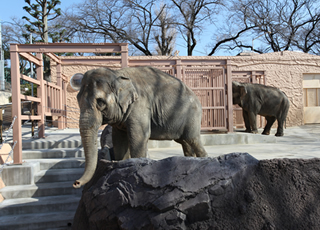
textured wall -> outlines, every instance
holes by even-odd
[[[286,93],[291,103],[287,120],[287,126],[295,126],[303,124],[303,87],[302,89],[303,74],[310,73],[320,73],[320,57],[299,52],[287,51],[274,53],[250,55],[246,56],[238,56],[196,57],[194,56],[190,57],[186,56],[180,57],[162,57],[164,56],[147,57],[143,56],[139,57],[129,57],[129,60],[146,59],[154,60],[173,59],[189,59],[214,60],[229,59],[231,62],[232,70],[249,70],[251,71],[256,70],[265,71],[266,79],[266,84],[277,87]],[[73,128],[78,128],[77,122],[79,115],[78,107],[76,97],[77,93],[68,84],[67,91],[68,91],[67,102],[68,110],[72,110],[72,112],[68,111],[68,127]],[[70,80],[71,76],[76,73],[84,73],[90,69],[97,68],[103,64],[99,63],[99,59],[106,58],[109,57],[89,57],[98,61],[93,65],[80,65],[76,62],[71,65],[63,66],[62,73],[68,76],[68,80]],[[113,62],[110,62],[107,67],[120,67]],[[55,68],[53,68],[52,73],[53,77],[55,74]],[[114,60],[117,57],[110,57]]]

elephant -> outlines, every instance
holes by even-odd
[[[283,126],[286,120],[289,108],[290,103],[285,93],[277,88],[260,84],[246,83],[241,83],[234,81],[232,82],[233,104],[237,104],[242,107],[243,115],[244,120],[246,129],[245,132],[254,133],[258,133],[256,119],[257,114],[265,117],[267,122],[262,134],[266,135],[270,135],[270,130],[276,119],[278,122],[277,132],[276,132],[275,136],[283,136]]]
[[[98,161],[101,159],[113,160],[115,159],[114,156],[112,138],[112,127],[109,125],[107,125],[104,129],[101,134],[100,141],[101,150],[98,153]]]
[[[97,163],[97,137],[99,126],[106,124],[112,126],[112,140],[115,160],[122,160],[130,158],[135,158],[146,157],[148,140],[173,140],[181,144],[185,156],[207,157],[207,153],[202,144],[200,139],[202,108],[199,100],[192,90],[185,85],[182,81],[158,69],[151,67],[127,67],[118,70],[114,70],[107,68],[100,68],[87,71],[82,78],[80,90],[77,97],[80,110],[79,129],[86,160],[85,170],[81,178],[75,181],[73,185],[75,188],[79,188],[91,179],[95,171]]]

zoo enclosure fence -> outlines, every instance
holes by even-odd
[[[118,68],[138,66],[152,66],[170,74],[180,79],[190,87],[200,99],[203,110],[201,129],[205,131],[220,130],[232,132],[234,127],[234,120],[232,100],[232,80],[239,76],[243,78],[248,78],[252,83],[263,78],[265,82],[264,73],[260,72],[232,72],[230,60],[210,60],[203,57],[199,58],[185,59],[174,58],[160,59],[144,58],[146,59],[130,59],[128,55],[128,43],[96,43],[92,44],[88,43],[40,43],[36,44],[10,44],[12,90],[12,117],[16,116],[16,121],[13,127],[13,141],[17,141],[13,156],[15,164],[22,164],[22,141],[21,124],[22,120],[30,120],[38,122],[38,137],[45,138],[45,116],[53,116],[57,117],[58,128],[62,129],[66,128],[67,118],[67,104],[66,100],[67,94],[66,90],[68,77],[62,73],[62,66],[67,65],[99,65],[104,66],[109,65],[114,68]],[[80,58],[73,57],[66,59],[58,57],[55,53],[67,53],[116,53],[121,54],[121,57],[107,57],[98,60],[90,58]],[[56,63],[56,83],[48,82],[43,79],[43,54],[50,58],[52,62]],[[36,72],[37,80],[20,73],[19,58],[23,58],[28,61],[36,65]],[[20,80],[24,80],[37,85],[37,96],[35,97],[22,95],[20,88]],[[26,100],[37,103],[37,114],[22,115],[21,111],[21,102]]]

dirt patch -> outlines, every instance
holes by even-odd
[[[238,224],[244,228],[241,229],[320,229],[320,160],[316,158],[307,160],[301,159],[282,159],[264,160],[260,161],[256,170],[248,182],[247,186],[240,190],[239,195],[231,202],[229,207],[237,210],[235,214],[224,218],[226,222],[230,221],[229,229],[238,229],[231,224]],[[217,229],[224,229],[223,223],[216,224]],[[228,212],[225,208],[222,213],[227,214]],[[240,218],[240,223],[234,217]]]

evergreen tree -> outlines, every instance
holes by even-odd
[[[41,38],[39,42],[43,42],[48,43],[49,37],[48,22],[53,20],[57,18],[57,17],[61,15],[61,9],[55,7],[62,3],[58,0],[34,0],[37,2],[32,4],[30,0],[24,0],[29,5],[22,8],[33,18],[25,17],[27,16],[21,17],[30,23],[25,25],[25,26],[28,31],[32,33],[38,34]],[[50,82],[50,60],[44,55],[44,79]]]
[[[41,36],[42,43],[43,42],[48,42],[49,35],[48,26],[48,22],[55,19],[56,18],[61,15],[61,9],[55,7],[60,4],[62,3],[58,0],[36,0],[37,4],[33,4],[30,0],[25,0],[25,2],[30,6],[24,6],[23,8],[33,19],[33,20],[25,16],[22,18],[26,20],[30,23],[25,25],[28,31],[32,33],[35,33]]]

